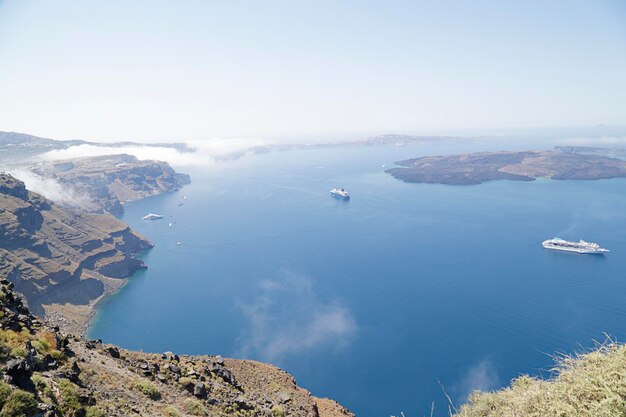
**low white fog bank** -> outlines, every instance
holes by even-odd
[[[175,167],[200,167],[209,165],[221,160],[239,158],[248,154],[257,153],[267,150],[267,146],[271,145],[271,142],[261,139],[209,139],[205,140],[189,141],[184,143],[193,151],[183,151],[173,147],[161,146],[144,146],[140,145],[114,146],[83,144],[70,147],[66,149],[50,151],[39,156],[41,161],[52,161],[86,157],[100,156],[116,154],[129,154],[143,160],[147,159],[165,161]]]
[[[24,182],[27,190],[40,194],[56,203],[66,206],[90,210],[96,209],[97,207],[90,198],[80,193],[68,186],[60,184],[57,180],[40,176],[27,169],[10,170],[8,173],[18,179]]]

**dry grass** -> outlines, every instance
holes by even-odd
[[[468,403],[459,410],[457,417],[601,417],[626,416],[626,345],[617,344],[609,340],[606,344],[599,345],[597,349],[588,353],[557,358],[553,378],[549,380],[542,380],[526,376],[515,379],[509,388],[491,393],[476,392],[471,395]]]

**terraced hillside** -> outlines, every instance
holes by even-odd
[[[110,215],[80,213],[65,209],[37,194],[27,190],[22,182],[6,174],[0,174],[0,275],[7,277],[26,298],[30,307],[35,314],[57,320],[63,327],[79,331],[83,330],[91,314],[93,305],[99,297],[116,290],[125,282],[121,280],[146,266],[134,256],[137,252],[150,248],[152,244],[133,231],[125,224]]]

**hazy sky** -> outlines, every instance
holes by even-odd
[[[306,135],[353,135],[396,132],[418,133],[436,129],[614,124],[626,124],[626,2],[622,0],[357,1],[251,1],[172,1],[0,0],[0,130],[20,131],[55,138],[163,140],[226,137],[288,138]]]

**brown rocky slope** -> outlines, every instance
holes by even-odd
[[[93,203],[93,207],[80,207],[84,210],[99,212],[106,212],[116,215],[123,214],[123,204],[127,202],[166,192],[178,191],[182,186],[190,182],[189,176],[175,171],[166,162],[150,160],[140,160],[133,156],[124,154],[119,154],[41,163],[30,168],[34,173],[48,179],[56,180],[63,186],[71,189],[78,194],[86,197]]]
[[[0,280],[0,417],[19,416],[64,417],[145,416],[264,416],[349,417],[354,415],[332,400],[315,398],[307,391],[298,387],[291,376],[275,367],[253,361],[226,359],[216,356],[179,356],[172,353],[150,354],[128,351],[93,340],[85,340],[64,333],[41,322],[32,315],[12,290],[13,284],[4,279]]]
[[[133,231],[125,224],[110,215],[80,213],[65,209],[37,194],[27,190],[22,182],[6,174],[0,174],[0,276],[4,276],[14,283],[17,291],[24,295],[30,308],[35,314],[57,320],[63,327],[81,331],[89,320],[94,304],[100,297],[117,289],[124,283],[122,279],[145,267],[144,263],[133,256],[138,252],[149,248],[153,245]]]

